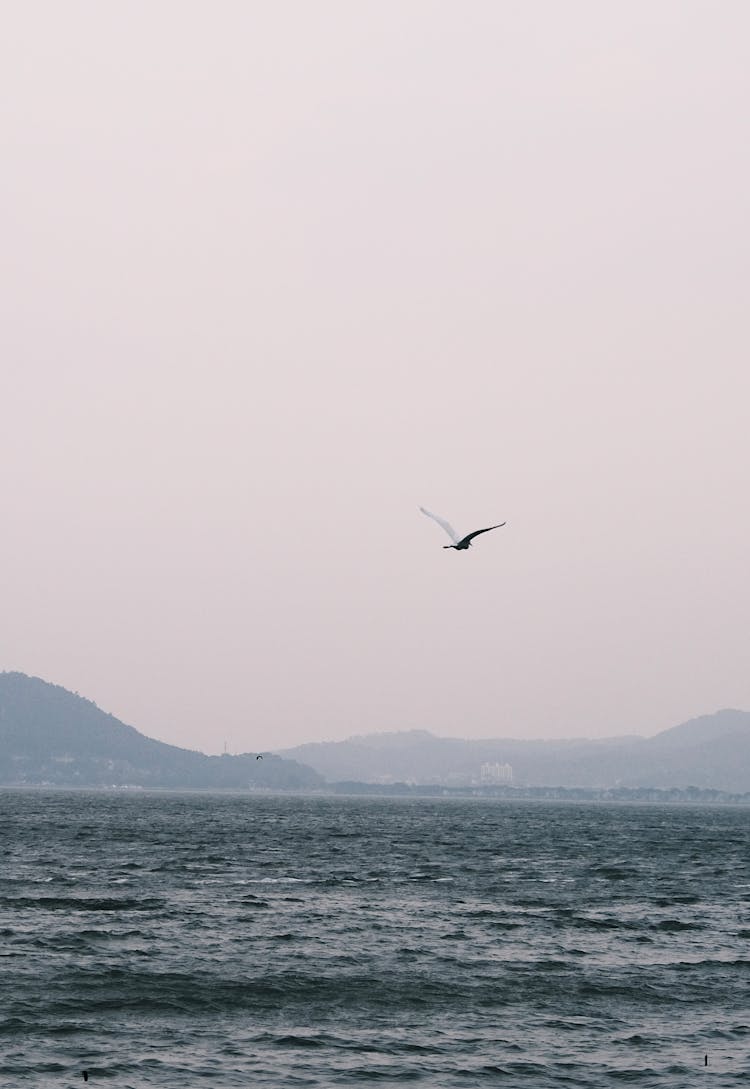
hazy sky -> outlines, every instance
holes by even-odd
[[[743,0],[453,0],[8,1],[0,44],[0,371],[0,668],[22,670],[79,692],[151,736],[211,752],[253,750],[370,731],[419,727],[449,735],[542,737],[650,733],[723,706],[750,708],[750,335],[750,6]],[[468,552],[443,551],[443,531],[417,511],[420,503],[466,531],[508,519]]]

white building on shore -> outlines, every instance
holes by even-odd
[[[480,780],[482,784],[487,785],[512,783],[513,779],[513,771],[512,766],[508,763],[496,763],[486,762],[481,765],[480,770]]]

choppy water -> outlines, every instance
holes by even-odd
[[[81,1070],[90,1071],[89,1086],[180,1087],[381,1085],[579,1087],[622,1085],[681,1089],[710,1080],[713,1087],[747,1085],[750,1068],[750,810],[290,797],[0,792],[0,1085],[44,1088],[83,1085]]]

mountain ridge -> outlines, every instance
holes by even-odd
[[[513,782],[518,785],[605,788],[615,786],[668,788],[689,786],[743,792],[750,790],[750,712],[725,708],[711,715],[702,715],[648,737],[635,734],[592,740],[581,738],[525,741],[519,738],[465,739],[438,737],[424,730],[353,736],[345,741],[313,742],[277,751],[314,767],[330,781],[338,779],[388,783],[400,780],[427,784],[470,785],[479,781],[482,763],[507,763],[513,766]]]
[[[58,685],[18,672],[0,672],[0,784],[79,786],[135,786],[159,788],[232,789],[314,789],[323,783],[319,774],[295,761],[271,755],[258,762],[253,754],[212,756],[149,738],[87,699]]]
[[[315,742],[278,750],[258,762],[252,753],[212,756],[149,738],[82,696],[38,678],[15,672],[0,672],[0,785],[135,786],[156,788],[322,790],[338,782],[386,785],[400,783],[461,789],[510,782],[506,765],[511,765],[513,786],[588,789],[632,788],[677,789],[692,787],[734,793],[750,793],[750,712],[728,709],[696,717],[648,738],[631,734],[615,738],[546,740],[441,738],[424,729],[355,735],[345,741]]]

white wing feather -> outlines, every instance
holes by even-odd
[[[433,513],[420,506],[419,508],[422,513],[436,521],[447,533],[455,544],[459,543],[459,538],[452,526],[445,520]]]

